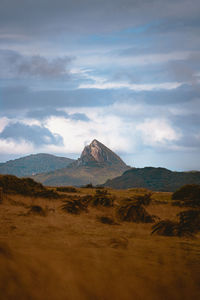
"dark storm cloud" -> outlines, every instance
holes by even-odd
[[[51,116],[54,116],[68,118],[69,116],[66,112],[62,111],[58,111],[55,109],[47,107],[47,108],[44,109],[30,110],[26,115],[27,118],[31,118],[41,120],[45,119]]]
[[[10,139],[18,141],[21,140],[25,140],[30,142],[38,146],[40,145],[49,144],[61,145],[63,144],[63,140],[61,136],[56,134],[51,133],[47,128],[38,126],[36,125],[31,126],[23,124],[19,122],[15,122],[17,123],[12,123],[6,126],[2,132],[1,131],[0,138],[3,139]]]
[[[200,5],[198,0],[173,0],[166,1],[162,0],[122,0],[114,0],[110,1],[102,0],[76,0],[72,1],[66,0],[16,0],[1,0],[0,9],[0,26],[5,32],[10,30],[18,32],[41,32],[45,33],[50,32],[55,32],[59,30],[66,30],[74,32],[109,31],[146,22],[159,18],[177,18],[177,15],[185,17],[198,15]]]
[[[2,116],[14,117],[17,114],[26,116],[30,118],[35,118],[41,120],[51,116],[60,116],[66,118],[76,119],[87,120],[87,116],[79,115],[76,116],[70,115],[63,111],[62,108],[69,107],[94,107],[111,105],[116,102],[127,103],[141,103],[156,106],[164,106],[188,103],[191,109],[193,109],[192,101],[196,99],[200,99],[200,90],[190,85],[184,85],[176,89],[170,90],[158,90],[134,92],[126,89],[106,90],[92,89],[82,89],[65,91],[59,90],[47,91],[36,91],[29,89],[26,87],[7,87],[1,89],[0,102],[1,109],[0,114]],[[195,105],[194,110],[197,109]]]
[[[177,81],[182,82],[187,82],[192,84],[194,88],[200,89],[199,84],[199,75],[196,75],[199,73],[200,67],[200,52],[196,53],[193,53],[189,55],[187,59],[168,63],[166,67],[169,74],[171,78]]]
[[[69,114],[64,111],[60,110],[57,110],[51,107],[48,107],[44,109],[30,110],[26,115],[26,117],[35,119],[39,120],[43,120],[48,118],[52,116],[59,117],[63,117],[67,119],[78,120],[85,121],[89,121],[89,119],[85,114],[81,113]]]
[[[73,58],[67,57],[62,57],[54,58],[53,60],[49,60],[46,58],[38,55],[34,56],[28,56],[22,55],[16,51],[8,50],[0,50],[0,78],[14,78],[20,76],[42,77],[53,78],[61,76],[66,75],[67,71],[66,69]]]
[[[133,100],[138,102],[139,103],[144,103],[154,106],[152,105],[168,106],[168,105],[172,106],[178,104],[191,103],[194,99],[199,98],[200,100],[200,91],[193,88],[192,86],[188,85],[184,85],[180,87],[175,89],[169,90],[155,90],[149,91],[133,92],[129,92],[128,96],[129,97],[125,100],[130,102]]]
[[[55,108],[83,106],[101,106],[111,104],[115,101],[116,93],[110,90],[82,89],[67,91],[58,90],[53,91],[49,90],[43,91],[34,91],[25,87],[7,87],[1,89],[0,104],[3,110],[0,113],[18,110],[18,111],[22,111],[28,109],[32,109],[51,108]]]

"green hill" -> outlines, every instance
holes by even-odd
[[[138,187],[139,188],[141,187],[156,191],[167,191],[172,192],[176,190],[182,186],[186,184],[200,184],[200,172],[196,171],[190,172],[174,172],[164,168],[144,167],[146,168],[132,168],[126,171],[120,176],[110,180],[107,180],[104,184],[104,186],[109,187],[116,189],[125,189]]]
[[[0,174],[7,174],[14,175],[19,177],[30,176],[35,174],[53,171],[62,168],[66,167],[74,161],[75,160],[67,158],[63,157],[60,157],[48,154],[42,154],[44,153],[40,154],[31,155],[3,163],[0,164]]]

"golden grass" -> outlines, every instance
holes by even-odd
[[[143,300],[182,300],[199,299],[200,295],[200,235],[195,239],[173,237],[151,236],[151,224],[142,224],[122,222],[118,226],[100,223],[99,218],[103,216],[111,217],[115,222],[115,208],[109,207],[88,207],[88,212],[84,212],[79,215],[69,214],[61,210],[62,199],[51,200],[13,195],[5,196],[0,208],[0,299],[7,300],[36,300],[80,300],[96,299]],[[177,213],[184,210],[182,208],[171,206],[171,194],[165,193],[153,193],[153,202],[146,209],[150,214],[154,214],[163,219],[177,220]],[[109,189],[109,193],[116,198],[115,205],[119,205],[124,197],[130,197],[134,195],[134,191],[118,191]],[[47,213],[45,217],[36,215],[26,215],[31,205],[40,205]],[[95,189],[77,189],[77,194],[81,196],[95,194]],[[71,194],[65,193],[66,199]]]

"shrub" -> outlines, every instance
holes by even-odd
[[[91,184],[93,183],[88,183],[90,184],[86,184],[85,186],[82,186],[82,188],[93,188],[95,187]]]
[[[139,204],[146,205],[146,206],[150,204],[152,200],[151,195],[152,197],[152,193],[147,193],[143,195],[141,195],[135,196],[135,197]]]
[[[120,220],[120,221],[124,221],[140,223],[150,223],[154,222],[154,216],[152,216],[147,212],[143,206],[137,203],[131,202],[133,203],[127,203],[121,206],[117,209],[117,215]]]
[[[59,194],[52,190],[49,190],[40,183],[34,181],[33,179],[29,178],[19,178],[13,175],[0,175],[0,187],[2,187],[4,191],[4,192],[11,193],[21,194],[22,195],[34,197],[55,198],[59,198]]]
[[[33,194],[36,191],[40,191],[45,189],[45,187],[41,184],[34,181],[33,179],[29,178],[19,178],[13,175],[0,175],[0,187],[2,187],[4,191],[4,192],[11,193],[17,193],[25,195]]]
[[[56,191],[61,192],[76,193],[77,191],[77,189],[75,187],[71,186],[65,186],[61,187],[57,187],[56,190]]]
[[[85,204],[82,200],[81,202],[81,197],[80,199],[72,200],[68,200],[64,201],[63,205],[61,207],[62,210],[69,213],[74,214],[80,214],[82,212],[87,212],[87,204]]]
[[[33,206],[31,206],[29,211],[28,214],[34,214],[42,216],[46,216],[46,212],[45,211],[41,206],[35,205]]]
[[[179,234],[179,224],[180,223],[169,220],[164,220],[157,222],[152,228],[152,234],[156,233],[156,234],[160,235],[169,236],[178,236]]]
[[[200,206],[200,185],[194,184],[188,184],[183,186],[172,194],[172,199],[174,200],[178,200],[183,201],[183,205],[188,206]]]
[[[179,220],[180,226],[181,228],[192,233],[198,233],[196,232],[200,231],[200,211],[198,210],[186,210],[188,211],[184,211],[178,214],[180,221]]]
[[[200,211],[198,210],[187,210],[189,211],[184,211],[178,214],[179,218],[179,222],[175,222],[170,220],[163,220],[155,224],[152,228],[152,234],[156,233],[157,234],[167,236],[180,236],[178,237],[187,236],[193,236],[193,234],[198,232],[199,230],[200,232]]]
[[[113,206],[114,198],[109,194],[107,190],[102,190],[97,189],[95,194],[92,198],[92,201],[91,202],[93,206],[100,206],[111,207]]]
[[[56,192],[54,190],[50,190],[46,189],[45,190],[39,191],[34,193],[33,195],[36,197],[46,198],[51,199],[56,199],[60,198],[60,195]]]
[[[101,217],[97,217],[97,220],[104,224],[113,225],[117,225],[117,223],[111,218],[107,216],[99,216]]]

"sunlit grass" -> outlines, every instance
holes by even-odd
[[[109,195],[114,198],[114,205],[110,207],[87,205],[87,211],[82,211],[77,216],[62,210],[63,201],[73,201],[74,197],[96,196],[96,189],[77,188],[74,195],[70,192],[60,192],[64,198],[48,199],[8,194],[0,205],[0,288],[2,300],[13,299],[63,300],[90,299],[128,299],[156,300],[165,299],[198,299],[200,292],[199,282],[200,274],[200,237],[198,233],[195,239],[184,237],[167,237],[156,235],[151,235],[152,225],[147,223],[122,222],[117,219],[116,210],[124,203],[124,199],[146,194],[147,190],[116,190],[108,189]],[[178,219],[177,214],[186,209],[171,205],[171,193],[152,193],[152,202],[144,209],[151,215],[155,215],[162,220],[167,218],[175,223]],[[39,206],[45,212],[45,216],[35,213],[29,213],[32,206]]]

